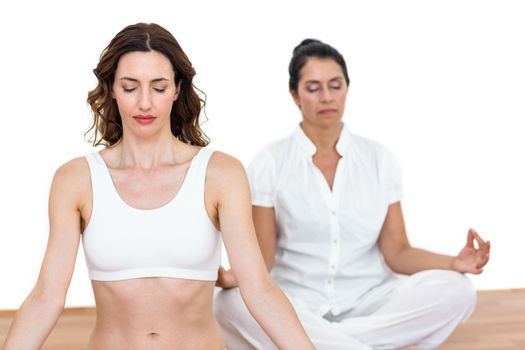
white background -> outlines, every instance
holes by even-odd
[[[293,47],[306,37],[318,38],[336,47],[347,59],[351,83],[344,120],[353,132],[376,140],[387,146],[398,158],[403,168],[405,189],[403,202],[409,237],[413,245],[448,254],[456,254],[465,242],[467,229],[472,226],[493,243],[491,261],[482,275],[472,277],[477,289],[525,288],[523,255],[525,204],[525,143],[523,121],[525,114],[525,7],[521,1],[329,1],[161,1],[90,1],[81,2],[25,1],[0,5],[0,97],[1,101],[0,174],[0,309],[16,309],[30,291],[37,277],[47,238],[47,199],[50,182],[56,168],[64,162],[94,150],[82,137],[91,120],[85,98],[96,82],[92,72],[104,47],[123,26],[141,21],[160,23],[174,34],[197,70],[196,85],[208,94],[206,131],[212,140],[211,147],[232,154],[247,165],[256,151],[271,141],[289,134],[301,118],[287,91],[287,67]],[[67,300],[67,306],[93,305],[93,298],[81,249]]]

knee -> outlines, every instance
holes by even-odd
[[[472,311],[473,311],[477,301],[477,292],[472,282],[468,277],[463,274],[457,272],[453,272],[455,275],[452,282],[453,283],[452,287],[454,290],[454,299],[456,302],[455,304],[459,306],[463,306],[463,309],[467,311],[469,316]]]
[[[455,271],[445,271],[437,270],[434,277],[441,282],[442,295],[448,307],[448,309],[454,312],[464,312],[466,316],[470,315],[475,306],[477,298],[477,293],[473,284],[469,278],[463,274]]]

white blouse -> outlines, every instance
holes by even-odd
[[[378,285],[395,276],[385,264],[377,242],[389,205],[399,201],[402,193],[400,168],[393,156],[382,146],[365,138],[354,135],[344,126],[336,146],[337,151],[342,157],[338,163],[332,190],[319,169],[314,165],[312,157],[316,151],[316,147],[299,126],[291,136],[273,143],[259,152],[249,166],[248,173],[252,194],[252,205],[275,208],[277,227],[277,244],[275,262],[272,271],[273,278],[294,302],[301,304],[319,315],[323,315],[330,311],[335,315],[351,309],[359,302],[359,298]]]

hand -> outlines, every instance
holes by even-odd
[[[225,289],[234,288],[238,286],[235,276],[231,270],[227,270],[220,266],[218,272],[218,278],[215,284],[218,287],[224,288]]]
[[[462,249],[458,255],[453,261],[453,269],[459,272],[478,274],[483,273],[483,268],[488,262],[490,254],[490,241],[484,241],[474,229],[470,229],[468,233],[466,246]],[[474,247],[474,239],[477,242],[478,248]]]

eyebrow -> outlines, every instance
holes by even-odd
[[[339,76],[337,77],[335,77],[329,80],[329,82],[336,81],[342,81],[343,79],[343,77]],[[318,84],[321,82],[317,80],[307,80],[309,81],[304,82],[308,84],[309,83],[314,83]]]
[[[125,80],[134,82],[138,82],[140,81],[134,78],[123,76],[125,77],[120,78],[120,80]],[[160,78],[152,79],[151,81],[152,83],[164,81],[169,81],[169,79],[160,77],[162,78]]]

